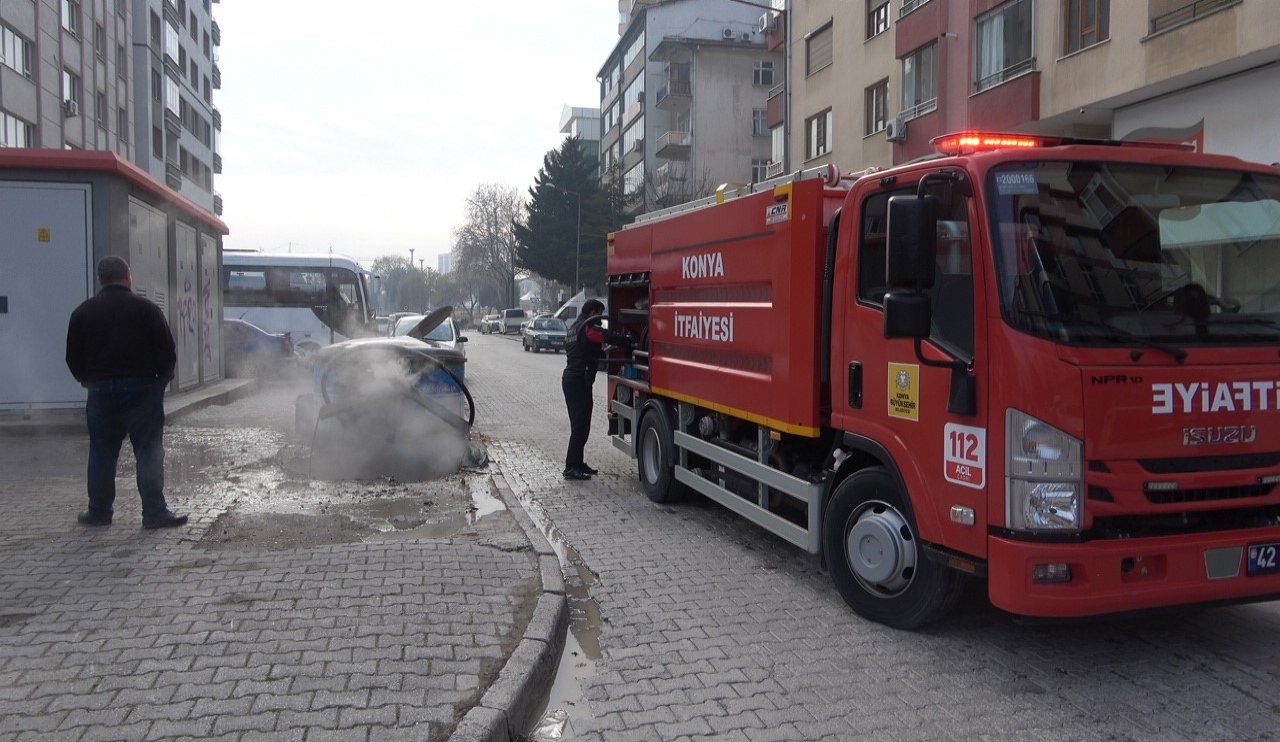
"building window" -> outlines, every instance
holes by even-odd
[[[900,11],[899,18],[904,17],[930,1],[931,0],[903,0],[902,6]]]
[[[623,94],[622,103],[622,108],[625,112],[634,114],[632,110],[634,107],[638,111],[640,107],[640,102],[643,98],[644,94],[644,75],[638,75],[628,86]]]
[[[887,120],[888,80],[886,79],[866,89],[864,95],[865,120],[864,135],[871,135],[886,129]]]
[[[211,103],[211,93],[210,80],[208,76],[204,76],[202,80],[202,90],[203,98],[207,103]]]
[[[936,106],[936,42],[932,42],[912,53],[903,59],[902,108],[904,119],[910,119],[933,110]]]
[[[774,84],[774,65],[772,61],[766,60],[756,60],[754,63],[753,84],[759,86],[765,86],[772,87]]]
[[[62,27],[73,34],[79,36],[81,29],[81,17],[80,4],[74,0],[62,0],[61,21]]]
[[[123,140],[127,140],[128,136],[128,115],[127,108],[122,106],[117,111],[117,134],[119,139]]]
[[[831,108],[807,119],[805,128],[806,132],[806,159],[812,159],[827,154],[831,149],[831,138],[833,134],[833,115]]]
[[[751,164],[751,183],[758,183],[767,179],[767,174],[768,160],[764,159],[752,159]]]
[[[974,88],[976,92],[989,88],[1034,68],[1033,41],[1033,4],[1031,0],[1012,0],[986,15],[979,18],[976,23],[976,68]]]
[[[161,43],[161,21],[159,16],[154,12],[150,12],[150,42],[153,47],[159,47]]]
[[[644,138],[645,136],[644,119],[642,115],[623,133],[622,141],[624,154],[633,151],[643,151]]]
[[[755,108],[752,112],[752,120],[753,118],[752,130],[753,136],[770,136],[770,131],[768,121],[767,109],[761,108]]]
[[[62,98],[64,102],[74,103],[78,107],[81,101],[81,84],[79,76],[72,73],[68,70],[64,69],[62,75]]]
[[[1109,39],[1109,0],[1064,0],[1065,34],[1064,53],[1069,54]]]
[[[180,105],[181,101],[180,88],[179,82],[169,75],[165,75],[165,96],[164,94],[166,108],[175,115],[180,116]]]
[[[163,158],[164,154],[164,139],[162,131],[159,127],[153,127],[152,135],[153,155],[157,158]]]
[[[199,39],[198,20],[193,10],[190,14],[189,27],[189,35],[192,41],[198,41]]]
[[[189,77],[192,88],[198,90],[200,76],[198,66],[195,60],[191,59],[189,67]]]
[[[95,93],[95,109],[94,114],[95,122],[100,126],[105,128],[107,125],[107,98],[105,92],[99,91]]]
[[[126,49],[123,44],[117,44],[116,53],[116,68],[117,76],[121,78],[127,78],[128,70],[128,61]]]
[[[202,40],[202,50],[206,59],[210,58],[210,35],[207,31],[203,33]]]
[[[0,62],[23,75],[29,77],[31,73],[31,46],[28,41],[6,26],[0,24]]]
[[[890,0],[867,0],[867,15],[866,38],[869,39],[887,30],[889,26],[890,16]]]
[[[94,50],[96,55],[101,59],[105,59],[106,35],[105,27],[100,23],[95,25],[94,34]]]
[[[630,67],[633,61],[643,54],[645,43],[645,36],[643,30],[632,42],[624,54],[623,63],[622,67],[624,70]]]
[[[166,18],[164,25],[164,53],[174,61],[182,63],[185,67],[185,59],[180,59],[181,55],[181,51],[179,40],[179,33],[176,27]]]
[[[638,198],[643,195],[644,185],[644,162],[639,162],[631,168],[627,170],[623,177],[623,193],[625,199],[630,200]]]
[[[127,0],[115,0],[115,9],[116,13],[122,17],[126,16]]]
[[[153,69],[151,72],[151,87],[152,99],[157,102],[162,101],[162,89],[161,76],[158,70]]]
[[[33,126],[22,120],[3,111],[0,111],[0,147],[13,147],[28,148],[33,146]]]
[[[832,48],[833,42],[832,23],[828,22],[825,26],[807,35],[805,39],[806,55],[806,75],[811,75],[832,64]]]

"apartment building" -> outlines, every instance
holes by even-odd
[[[592,159],[598,159],[600,143],[600,112],[599,108],[579,107],[564,105],[560,121],[560,132],[569,136],[577,137],[584,154]]]
[[[729,0],[671,0],[634,5],[624,34],[599,72],[601,91],[601,177],[621,177],[631,214],[705,195],[723,183],[748,183],[762,179],[769,156],[770,133],[765,122],[768,91],[773,87],[783,59],[781,52],[769,52],[759,28],[759,8]]]
[[[212,91],[220,88],[220,74],[216,62],[221,33],[212,18],[211,0],[5,0],[0,5],[0,146],[111,151],[134,163],[204,209],[220,215],[222,205],[213,188],[213,175],[222,170],[217,142],[222,120],[212,102]]]
[[[1280,134],[1256,122],[1278,120],[1280,98],[1259,92],[1280,89],[1280,4],[1271,0],[857,0],[791,0],[785,8],[760,18],[772,45],[783,39],[790,50],[789,87],[771,94],[769,124],[784,133],[785,148],[775,147],[770,168],[775,171],[833,163],[846,170],[904,162],[933,151],[929,139],[953,130],[989,129],[1103,138],[1152,138],[1191,142],[1205,150],[1269,162],[1280,160]]]
[[[134,77],[132,100],[136,122],[134,128],[134,163],[205,209],[221,216],[221,199],[214,190],[213,179],[222,169],[220,151],[221,115],[213,104],[213,91],[221,88],[221,75],[217,62],[221,38],[219,25],[212,19],[212,0],[131,0],[134,10],[131,27],[133,42],[132,62]]]
[[[130,6],[128,0],[95,0],[89,3],[72,0],[5,0],[0,5],[0,146],[44,148],[108,150],[130,160],[133,153],[132,120],[129,96],[131,73],[128,53]]]

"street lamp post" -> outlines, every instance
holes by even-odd
[[[415,248],[409,248],[410,256],[410,262],[409,267],[411,272],[414,259]]]
[[[580,254],[581,232],[581,194],[577,192],[565,189],[549,182],[545,184],[553,189],[566,194],[571,195],[575,198],[577,215],[576,220],[575,247],[575,280],[573,291],[575,295],[579,289],[580,279]]]

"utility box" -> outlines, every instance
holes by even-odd
[[[96,261],[113,254],[126,259],[131,267],[134,292],[156,303],[165,313],[178,348],[178,362],[172,389],[186,390],[221,379],[220,318],[222,314],[220,285],[221,237],[229,231],[223,222],[113,153],[38,149],[0,149],[0,349],[0,414],[83,407],[87,396],[64,365],[68,317],[77,305],[97,292]]]

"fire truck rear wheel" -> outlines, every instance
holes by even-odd
[[[903,505],[905,499],[893,477],[884,468],[876,467],[856,472],[837,486],[824,515],[823,551],[834,583],[844,599],[854,611],[865,618],[900,629],[914,629],[939,618],[952,608],[961,595],[963,581],[959,574],[931,560],[923,553],[916,529]]]
[[[687,489],[674,478],[674,448],[672,427],[667,413],[659,406],[651,406],[642,416],[636,435],[639,478],[646,495],[654,503],[672,503],[684,499]]]

